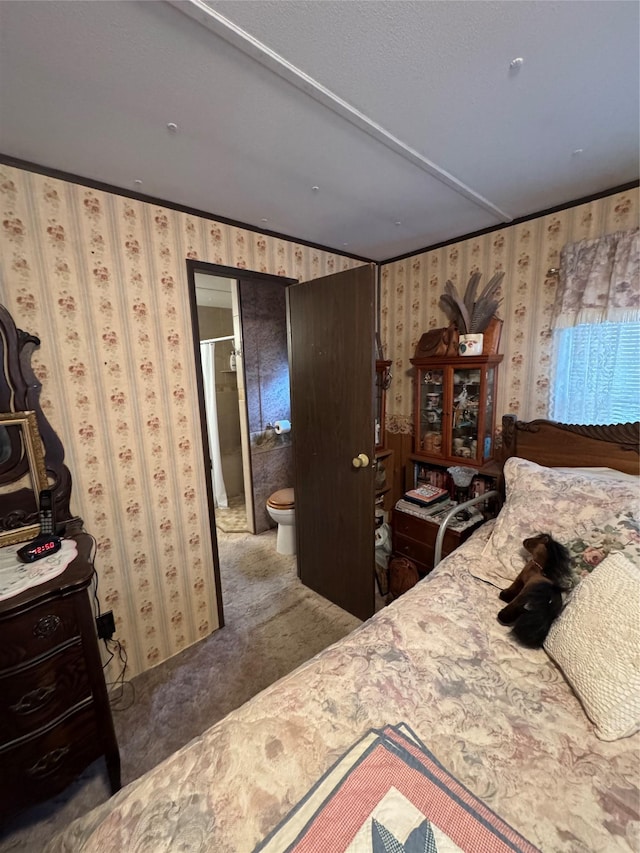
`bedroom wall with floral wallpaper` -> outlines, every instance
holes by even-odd
[[[423,331],[448,325],[448,319],[437,304],[448,278],[463,292],[471,272],[483,272],[480,288],[498,271],[506,271],[501,293],[504,298],[497,315],[504,320],[500,349],[504,357],[500,370],[496,408],[498,424],[503,413],[513,413],[525,420],[548,417],[548,400],[551,360],[551,340],[550,321],[558,278],[547,271],[558,267],[560,252],[564,244],[637,227],[639,220],[639,189],[633,189],[553,213],[385,265],[381,268],[380,329],[386,358],[393,360],[393,381],[387,396],[387,430],[394,434],[411,433],[413,416],[411,359]]]
[[[41,400],[44,412],[62,439],[73,479],[72,510],[84,519],[85,527],[97,540],[96,565],[102,609],[113,609],[117,636],[128,654],[128,677],[150,668],[215,630],[218,623],[192,335],[185,258],[305,280],[360,265],[359,261],[182,212],[0,164],[0,301],[11,313],[18,327],[41,337],[41,346],[34,356],[35,372],[43,386]],[[108,676],[115,677],[120,668],[112,663]]]

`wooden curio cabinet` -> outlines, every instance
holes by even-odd
[[[414,390],[415,457],[440,465],[461,465],[480,468],[493,460],[495,452],[494,442],[496,411],[495,402],[499,364],[502,360],[502,354],[470,357],[459,356],[451,357],[415,358],[410,361],[415,367]]]

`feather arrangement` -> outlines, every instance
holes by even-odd
[[[476,271],[470,277],[463,297],[461,297],[456,287],[451,281],[447,280],[444,293],[440,298],[440,305],[451,321],[457,325],[460,334],[471,334],[484,332],[502,301],[496,296],[505,274],[504,272],[496,272],[480,293],[476,296],[478,287],[482,274]]]

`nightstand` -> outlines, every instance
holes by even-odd
[[[407,557],[415,563],[421,578],[433,570],[436,539],[440,528],[437,523],[394,508],[392,516],[392,553]],[[462,531],[447,527],[444,536],[442,550],[443,557],[455,550],[463,542],[484,522],[484,518],[480,517]]]

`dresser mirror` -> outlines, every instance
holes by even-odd
[[[0,305],[0,456],[0,547],[32,539],[39,533],[38,495],[42,489],[51,489],[54,517],[59,526],[72,518],[70,510],[71,476],[64,462],[64,450],[61,442],[42,411],[40,404],[41,384],[34,373],[31,364],[33,351],[41,344],[37,337],[17,328],[10,314],[4,306]]]
[[[29,540],[40,532],[38,520],[38,494],[48,487],[43,448],[34,411],[30,412],[0,413],[0,547]]]

